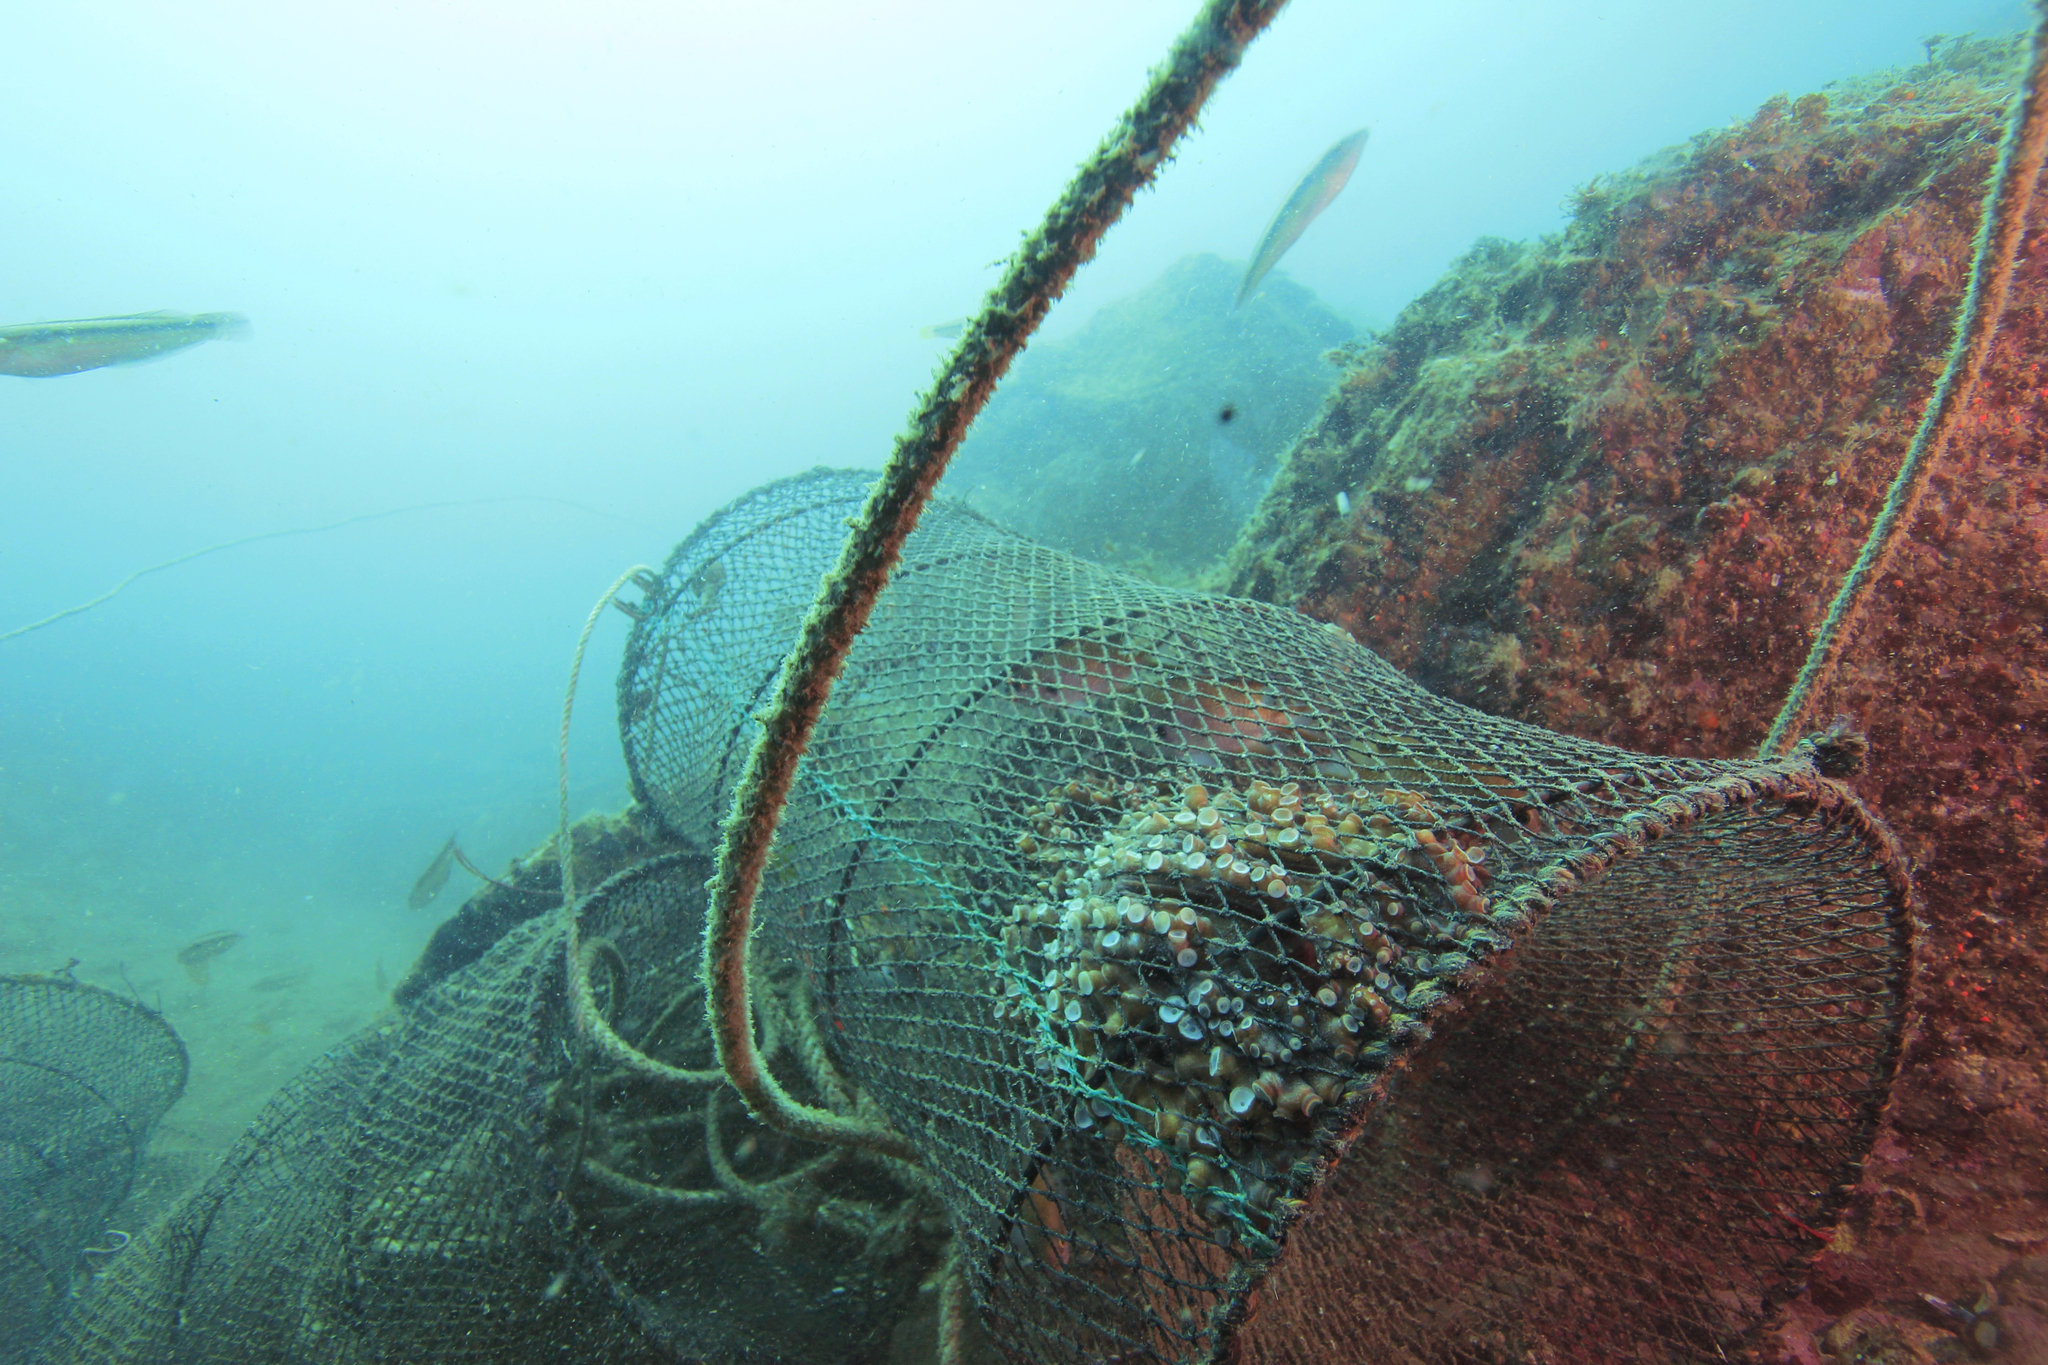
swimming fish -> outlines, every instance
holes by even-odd
[[[686,619],[694,621],[706,616],[714,609],[727,579],[727,571],[721,559],[711,559],[685,580],[683,586],[697,596],[699,607]]]
[[[423,908],[439,894],[448,881],[457,856],[456,835],[452,833],[444,845],[417,880],[408,897],[408,908],[415,911]]]
[[[273,993],[288,991],[306,983],[312,976],[311,969],[296,969],[269,975],[252,983],[249,988],[252,992]]]
[[[1241,306],[1257,285],[1323,210],[1329,206],[1346,185],[1358,161],[1369,132],[1361,129],[1331,147],[1295,188],[1266,231],[1245,274],[1233,306]]]
[[[210,340],[247,334],[247,319],[236,313],[183,314],[160,311],[132,315],[0,326],[0,373],[22,377],[54,377],[115,365],[143,362]]]
[[[919,332],[920,339],[958,339],[962,334],[971,320],[965,317],[946,322],[922,327]]]
[[[234,931],[221,931],[200,938],[179,951],[176,958],[196,985],[207,985],[210,974],[210,962],[242,940],[243,935]]]

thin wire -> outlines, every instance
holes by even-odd
[[[616,596],[636,575],[653,573],[648,566],[636,564],[619,575],[593,606],[579,635],[564,696],[558,742],[558,862],[561,875],[563,904],[573,913],[576,907],[571,836],[568,751],[573,708],[585,654],[597,621]]]
[[[2048,8],[2035,28],[2030,62],[2011,115],[1981,211],[1968,285],[1956,315],[1955,334],[1945,365],[1877,518],[1818,630],[1807,657],[1759,749],[1759,757],[1768,759],[1789,746],[1809,707],[1831,680],[1874,586],[1881,581],[1901,539],[1911,527],[1922,496],[1958,422],[1970,404],[1997,331],[2036,184],[2048,149]]]
[[[568,499],[537,495],[511,495],[495,497],[428,502],[356,515],[333,522],[263,532],[203,547],[130,573],[109,590],[92,599],[57,612],[40,620],[0,633],[2,643],[95,608],[112,599],[136,580],[211,554],[267,540],[323,533],[358,524],[416,512],[519,502],[551,503],[572,507],[600,517],[636,525],[646,525],[629,518]]]
[[[597,621],[622,589],[640,575],[654,572],[647,566],[636,564],[619,575],[594,605],[580,632],[565,693],[558,743],[558,816],[557,855],[566,925],[564,960],[572,1016],[580,1036],[610,1062],[653,1080],[680,1085],[717,1084],[725,1077],[720,1069],[695,1070],[674,1067],[649,1056],[619,1037],[597,1007],[590,984],[586,950],[581,938],[580,911],[575,885],[573,840],[570,813],[568,749],[573,706],[588,645]]]

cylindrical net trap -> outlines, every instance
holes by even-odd
[[[126,1237],[92,1248],[106,1233],[105,1220],[129,1196],[152,1129],[183,1093],[189,1069],[184,1045],[158,1012],[68,976],[0,976],[0,1362],[28,1361],[66,1302]]]
[[[209,1179],[104,1266],[67,1312],[35,1365],[243,1365],[253,1362],[552,1362],[867,1365],[883,1358],[944,1238],[923,1197],[857,1155],[786,1140],[749,1120],[714,1068],[699,976],[707,863],[692,854],[663,854],[606,880],[579,902],[582,959],[599,1013],[643,1055],[702,1072],[702,1082],[681,1087],[615,1068],[580,1046],[563,1004],[567,919],[545,912],[511,926],[479,957],[421,985],[410,1006],[343,1041],[280,1091]],[[782,1081],[804,1101],[830,1102],[807,1086],[811,1034],[783,1016],[778,991],[794,974],[764,965],[761,1050]],[[20,1135],[30,1114],[11,1113],[5,1126]]]
[[[942,1192],[991,1335],[1015,1358],[1076,1360],[1679,1361],[1735,1343],[1796,1283],[1869,1143],[1898,1057],[1909,891],[1899,850],[1850,792],[1817,772],[1810,749],[1774,765],[1648,757],[1546,733],[1429,696],[1337,629],[1267,605],[1166,590],[1051,552],[943,502],[931,507],[851,656],[807,755],[763,879],[756,934],[801,967],[837,1060],[914,1142]],[[677,549],[630,645],[619,688],[626,753],[640,795],[683,840],[711,847],[787,647],[867,488],[865,475],[820,472],[760,489],[712,518]]]

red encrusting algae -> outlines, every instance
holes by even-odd
[[[1224,586],[1332,620],[1437,692],[1518,719],[1648,752],[1733,756],[1755,751],[1898,465],[1946,350],[2021,48],[2016,40],[1953,42],[1914,71],[1766,105],[1751,121],[1579,192],[1573,225],[1539,244],[1481,243],[1382,337],[1352,352],[1332,407],[1301,439],[1230,564]],[[2004,1359],[2048,1357],[2048,795],[2042,788],[2048,683],[2040,646],[2048,612],[2048,473],[2038,458],[2048,405],[2048,217],[2038,201],[1998,338],[1975,401],[1817,714],[1847,713],[1870,735],[1870,758],[1853,780],[1915,854],[1925,922],[1914,990],[1919,1022],[1884,1133],[1807,1289],[1759,1344],[1761,1360],[1935,1360],[1993,1341]]]

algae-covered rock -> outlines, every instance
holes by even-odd
[[[1928,66],[1764,106],[1753,119],[1581,189],[1569,228],[1532,244],[1483,240],[1372,344],[1355,348],[1330,409],[1296,446],[1225,575],[1229,591],[1288,603],[1341,624],[1427,686],[1485,709],[1651,751],[1743,752],[1761,737],[1900,457],[1949,337],[1979,197],[1994,155],[2017,50],[2012,42],[1956,44]]]
[[[2011,38],[1939,44],[1926,64],[1767,104],[1750,120],[1580,191],[1570,227],[1536,243],[1483,242],[1371,344],[1353,349],[1332,405],[1296,446],[1229,564],[1228,586],[1334,621],[1431,688],[1492,712],[1635,749],[1710,757],[1755,752],[1894,476],[1949,348],[1982,202],[2024,47]],[[1869,756],[1853,777],[1913,854],[1923,922],[1915,949],[1914,1028],[1886,1124],[1808,1290],[1757,1343],[1756,1360],[2048,1358],[2048,1079],[2048,738],[2048,474],[2039,455],[2048,408],[2048,197],[2038,193],[1985,376],[1813,719],[1847,712],[1869,736]],[[1991,1308],[1931,1318],[1927,1295]],[[1992,1345],[1960,1333],[1994,1327]]]
[[[1244,308],[1232,309],[1239,270],[1211,254],[1182,259],[1145,290],[1102,309],[1077,335],[1035,344],[1019,359],[958,454],[947,488],[999,523],[1064,550],[1169,580],[1186,580],[1221,557],[1270,479],[1277,457],[1318,411],[1333,376],[1322,355],[1355,332],[1302,286],[1273,277]]]

